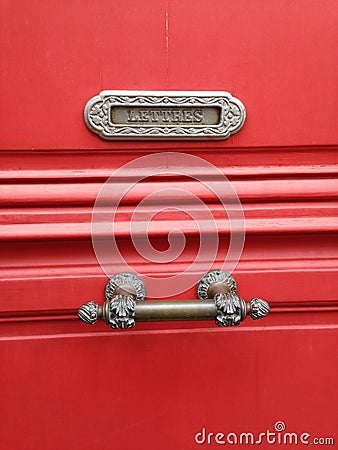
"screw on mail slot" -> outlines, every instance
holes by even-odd
[[[159,91],[110,91],[103,91],[98,95],[90,99],[85,107],[84,114],[85,123],[92,132],[107,140],[137,140],[141,139],[162,140],[184,140],[226,139],[237,132],[243,127],[246,117],[246,111],[244,105],[237,99],[227,92]]]

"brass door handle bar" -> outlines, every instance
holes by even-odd
[[[255,320],[266,316],[270,310],[269,304],[264,300],[257,298],[253,298],[247,303],[237,295],[237,286],[233,276],[221,270],[213,270],[204,275],[199,282],[197,291],[199,300],[188,301],[158,301],[144,302],[145,294],[145,286],[141,279],[132,273],[120,273],[111,278],[107,284],[105,292],[106,300],[102,307],[93,301],[91,301],[81,306],[78,312],[79,319],[90,324],[96,323],[98,319],[102,318],[104,322],[112,328],[117,329],[133,328],[136,322],[198,320],[214,320],[218,326],[232,326],[239,325],[248,315]]]
[[[163,321],[174,321],[197,320],[215,320],[219,314],[214,300],[203,301],[199,300],[195,300],[191,301],[175,301],[169,302],[157,301],[141,304],[136,304],[135,319],[140,322]],[[253,302],[259,299],[253,299],[249,302],[244,304],[241,313],[241,317],[238,323],[233,323],[235,326],[245,319],[246,315],[248,315],[253,319],[258,319],[252,311]],[[231,324],[226,325],[224,322],[224,326],[231,326]]]

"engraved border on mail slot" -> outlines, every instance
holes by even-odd
[[[107,140],[138,140],[142,139],[155,140],[185,140],[226,139],[240,130],[244,125],[246,118],[246,111],[242,102],[227,92],[183,91],[120,91],[106,90],[89,100],[84,109],[84,119],[87,126],[94,133]],[[144,108],[147,114],[142,110],[142,117],[147,119],[151,113],[153,118],[158,118],[160,114],[168,119],[169,124],[157,124],[150,120],[146,123],[113,123],[112,118],[112,109],[120,107],[134,109],[134,114],[128,113],[128,118],[135,117],[135,111],[139,112],[140,108]],[[198,121],[201,116],[201,110],[206,112],[207,108],[218,109],[220,113],[220,120],[215,124],[201,124],[202,120]],[[196,122],[189,123],[180,119],[180,117],[192,117],[186,112],[191,110],[196,107],[195,116]],[[170,114],[177,119],[175,123],[169,120]]]

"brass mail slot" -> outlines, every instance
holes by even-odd
[[[100,94],[90,99],[85,107],[84,114],[85,123],[90,130],[104,139],[111,140],[115,139],[132,140],[148,139],[165,140],[173,139],[177,140],[186,139],[190,140],[225,139],[236,133],[243,127],[246,117],[245,107],[240,101],[227,92],[183,91],[102,91]]]

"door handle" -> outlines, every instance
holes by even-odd
[[[106,300],[101,307],[92,300],[81,306],[78,312],[78,317],[83,321],[92,325],[102,318],[105,323],[114,329],[123,329],[135,327],[135,322],[194,320],[214,320],[218,326],[232,326],[239,325],[248,315],[254,320],[262,318],[269,314],[270,308],[267,302],[259,298],[253,298],[247,303],[237,295],[237,286],[234,278],[226,272],[221,270],[213,270],[204,275],[198,284],[197,293],[200,300],[186,301],[158,301],[144,302],[146,292],[143,281],[137,276],[131,273],[120,273],[111,278],[106,286],[105,293]]]

